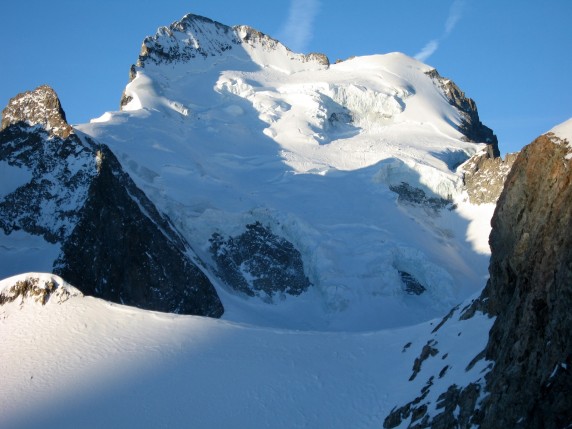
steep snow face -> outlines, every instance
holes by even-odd
[[[485,146],[466,142],[458,129],[462,118],[430,75],[430,67],[399,53],[356,58],[331,66],[323,56],[295,54],[276,41],[247,27],[229,27],[192,14],[145,40],[141,55],[124,94],[122,112],[112,112],[78,128],[110,146],[129,173],[155,204],[168,215],[203,260],[207,261],[214,282],[218,273],[211,249],[213,234],[231,238],[243,236],[248,226],[258,223],[294,245],[301,255],[305,274],[313,286],[298,296],[274,297],[272,305],[260,305],[259,298],[247,298],[219,279],[218,286],[229,319],[301,329],[370,329],[411,324],[436,316],[481,287],[486,277],[488,222],[492,213],[478,216],[463,200],[462,181],[455,167]],[[408,294],[402,273],[412,276],[426,291],[419,296]],[[421,199],[401,198],[392,189],[406,189],[401,182],[407,183]],[[433,198],[449,201],[436,209],[425,204]],[[252,270],[243,273],[248,284]]]

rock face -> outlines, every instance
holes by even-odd
[[[298,295],[307,290],[311,284],[304,273],[302,259],[299,251],[288,241],[274,234],[271,230],[257,222],[246,226],[246,231],[238,236],[225,238],[219,234],[214,234],[211,240],[211,252],[216,263],[218,273],[225,282],[231,287],[250,296],[259,296],[264,299],[271,300],[276,295],[284,294]]]
[[[65,114],[62,108],[58,97],[54,90],[47,85],[43,85],[32,91],[19,94],[10,100],[8,106],[3,110],[2,115],[1,129],[5,129],[10,125],[23,122],[29,125],[41,125],[44,129],[53,134],[62,138],[66,138],[72,131],[72,127],[67,122]]]
[[[166,218],[161,215],[143,193],[134,184],[109,149],[102,147],[100,154],[103,158],[100,171],[90,185],[80,218],[68,240],[63,243],[61,255],[55,264],[54,272],[79,288],[82,292],[112,301],[160,311],[220,317],[224,310],[211,283],[190,257],[192,251]]]
[[[424,207],[427,211],[431,211],[435,213],[445,208],[454,209],[454,206],[451,199],[447,199],[436,196],[430,196],[422,189],[412,186],[405,182],[402,182],[398,185],[389,185],[390,190],[398,195],[398,202],[404,204],[411,204]]]
[[[468,141],[487,144],[486,150],[475,155],[465,162],[462,168],[464,184],[471,203],[476,204],[495,203],[500,195],[506,178],[516,157],[516,154],[507,154],[504,160],[500,156],[498,145],[498,139],[491,129],[484,125],[480,120],[476,104],[471,98],[466,97],[465,93],[451,80],[443,77],[434,69],[426,73],[441,90],[451,105],[455,106],[461,115],[461,124],[458,130],[463,133]]]
[[[69,286],[64,286],[61,279],[55,279],[53,275],[48,279],[44,278],[47,276],[42,275],[42,279],[38,277],[31,276],[14,281],[13,285],[0,291],[0,306],[18,300],[22,303],[27,299],[31,299],[37,303],[44,305],[53,297],[56,297],[56,302],[61,303],[73,296],[83,295],[77,289]]]
[[[476,104],[471,98],[466,97],[464,92],[452,81],[443,77],[434,69],[427,73],[441,89],[451,105],[455,106],[459,111],[462,117],[462,122],[459,129],[466,137],[469,141],[481,143],[486,143],[488,146],[487,152],[492,159],[500,156],[497,137],[490,128],[486,127],[480,120]]]
[[[488,395],[482,427],[536,427],[557,428],[570,427],[572,419],[572,297],[572,149],[554,135],[549,134],[540,137],[521,151],[509,175],[492,221],[490,279],[484,292],[488,312],[496,317],[485,355],[496,363],[487,380]]]
[[[0,199],[0,226],[6,236],[18,230],[43,237],[46,241],[61,245],[61,254],[54,263],[54,271],[85,293],[112,301],[154,310],[219,317],[224,311],[212,284],[193,261],[193,252],[165,216],[161,215],[125,172],[111,151],[86,136],[75,134],[68,124],[62,122],[65,117],[53,90],[42,87],[34,91],[16,96],[4,111],[9,113],[0,132],[0,161],[27,172],[28,181]],[[41,112],[29,119],[24,116],[18,116],[12,113]],[[52,114],[57,110],[62,112],[56,116]],[[52,106],[53,110],[45,109],[46,105]]]
[[[28,173],[29,180],[0,199],[0,226],[6,235],[21,229],[31,234],[41,236],[50,243],[62,242],[68,238],[80,217],[78,210],[85,202],[90,184],[97,175],[96,145],[92,146],[83,141],[75,134],[71,134],[64,138],[52,134],[41,125],[30,126],[24,119],[9,125],[0,131],[0,161],[6,162],[10,165]]]
[[[507,154],[504,159],[492,156],[486,151],[472,156],[461,168],[463,172],[463,181],[471,203],[476,204],[496,203],[503,189],[506,178],[517,156],[517,153]]]
[[[137,66],[142,67],[147,63],[161,64],[162,63],[187,62],[192,59],[219,56],[227,51],[232,50],[234,46],[240,45],[241,41],[234,33],[233,28],[205,17],[189,14],[167,27],[160,27],[156,35],[146,37],[143,42]],[[189,33],[196,37],[188,37]],[[209,29],[208,33],[202,30]]]

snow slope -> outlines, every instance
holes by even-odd
[[[550,130],[549,133],[551,132],[561,139],[570,141],[571,139],[572,141],[572,118],[558,125]]]
[[[0,336],[2,352],[0,367],[0,427],[16,429],[37,427],[50,428],[188,427],[199,428],[225,427],[234,428],[270,427],[277,428],[317,427],[340,428],[379,428],[393,407],[413,399],[433,375],[431,393],[425,398],[431,410],[438,398],[453,382],[459,386],[482,379],[481,371],[487,362],[481,361],[470,371],[464,371],[470,361],[485,347],[492,320],[479,313],[467,320],[459,321],[460,309],[438,329],[439,319],[408,328],[364,333],[332,333],[261,328],[215,319],[150,312],[108,303],[92,297],[86,297],[54,275],[32,273],[0,281],[0,296],[10,295],[9,290],[19,281],[38,279],[39,287],[49,281],[56,286],[44,305],[28,295],[0,307]],[[418,374],[410,381],[414,362],[429,339],[437,352],[422,363]]]
[[[455,166],[485,146],[464,141],[457,128],[461,120],[459,113],[448,101],[437,84],[426,73],[432,68],[398,53],[355,58],[330,66],[317,56],[295,54],[276,41],[245,26],[230,28],[203,18],[189,16],[145,40],[134,78],[125,89],[123,111],[109,113],[77,128],[109,146],[152,201],[169,216],[208,267],[226,309],[225,319],[276,327],[318,330],[363,330],[410,325],[436,317],[481,288],[487,276],[489,222],[493,206],[482,208],[478,212],[464,202],[461,178]],[[269,305],[256,298],[245,298],[216,278],[209,241],[213,233],[236,237],[257,220],[292,243],[301,253],[304,269],[313,287],[298,297],[284,296]],[[397,203],[397,194],[389,188],[406,182],[435,198],[450,198],[458,205],[458,210],[434,210],[414,204]],[[418,297],[405,293],[400,271],[413,275],[428,291]]]

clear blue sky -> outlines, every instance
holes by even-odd
[[[84,0],[6,0],[0,15],[0,38],[2,45],[0,64],[0,104],[3,108],[12,96],[47,82],[58,92],[70,123],[84,123],[108,110],[117,110],[121,93],[128,80],[129,66],[136,61],[143,38],[188,13],[203,15],[228,25],[247,24],[280,40],[294,50],[324,52],[333,61],[353,56],[399,51],[412,56],[420,55],[443,75],[452,79],[477,103],[482,121],[497,133],[502,153],[517,150],[540,134],[572,116],[572,0],[353,0],[277,0],[273,2],[266,0],[161,0]]]

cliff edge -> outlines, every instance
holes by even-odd
[[[569,427],[572,421],[572,298],[572,148],[568,139],[549,133],[539,137],[520,152],[508,177],[492,220],[492,230],[489,241],[491,246],[490,279],[483,294],[487,311],[497,318],[491,330],[485,356],[496,363],[487,379],[488,396],[484,406],[483,428],[504,427],[534,427],[557,428]]]

